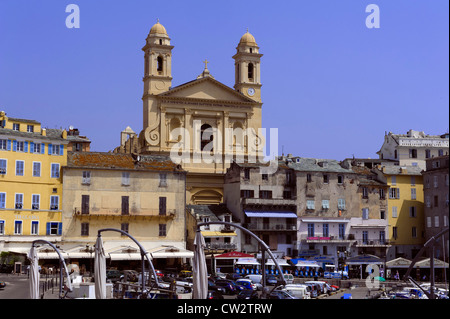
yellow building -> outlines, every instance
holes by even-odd
[[[3,110],[0,114],[0,251],[22,252],[27,251],[31,248],[31,242],[39,238],[57,242],[61,240],[62,222],[61,216],[62,188],[61,168],[67,163],[67,147],[69,143],[66,130],[48,129],[42,128],[41,123],[31,120],[7,117]]]
[[[381,168],[382,172],[386,176],[388,185],[390,186],[388,197],[388,207],[389,241],[392,246],[388,253],[388,260],[399,257],[414,258],[425,242],[424,231],[425,233],[424,213],[423,179],[420,168],[416,166],[406,166],[388,165]]]
[[[114,151],[119,152],[134,152],[152,154],[164,153],[168,155],[174,148],[186,150],[187,156],[181,164],[187,172],[186,204],[217,204],[223,202],[223,193],[224,175],[230,163],[225,156],[239,154],[243,156],[261,154],[259,150],[253,148],[255,144],[260,146],[264,143],[262,135],[257,133],[262,124],[261,118],[262,102],[261,98],[260,53],[254,37],[247,31],[241,38],[236,48],[236,52],[233,56],[234,62],[235,80],[234,88],[230,88],[213,77],[208,67],[223,63],[210,58],[212,62],[204,61],[205,65],[203,71],[193,80],[172,88],[172,46],[166,29],[158,22],[151,28],[143,48],[144,54],[143,130],[137,135],[129,127],[122,133],[130,136],[131,139],[121,138],[121,146]],[[178,128],[187,130],[185,135],[174,134],[173,130]],[[234,128],[238,133],[233,136],[225,135]],[[212,131],[212,136],[204,136],[208,130]],[[214,158],[208,162],[211,153],[214,153]],[[247,135],[238,132],[245,132],[253,132]],[[256,142],[251,144],[253,138]],[[200,67],[202,61],[198,61]]]

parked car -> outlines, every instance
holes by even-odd
[[[179,277],[191,277],[192,275],[192,271],[186,270],[181,270],[179,274]]]
[[[250,279],[253,285],[253,289],[258,290],[262,290],[263,286],[262,285],[262,275],[252,274],[251,275],[247,275],[246,274],[245,279]]]
[[[250,279],[243,279],[243,278],[235,281],[236,285],[242,286],[245,288],[243,289],[252,290],[256,290],[256,285],[255,287]]]
[[[229,273],[226,275],[226,279],[232,280],[236,280],[240,278],[241,278],[243,277],[239,274],[235,273]]]
[[[303,284],[286,284],[288,285],[277,287],[276,291],[277,290],[281,290],[287,292],[298,299],[310,299],[310,291],[309,287]]]
[[[283,274],[283,277],[287,285],[288,284],[292,284],[294,279],[293,275],[291,274]]]
[[[213,290],[208,290],[207,299],[224,299],[223,294],[221,292]]]
[[[307,281],[304,283],[310,283],[317,284],[320,288],[320,290],[319,290],[321,294],[327,294],[328,292],[328,288],[326,282],[322,281]]]
[[[229,280],[216,280],[215,284],[216,286],[224,288],[226,292],[226,294],[231,294],[229,295],[236,294],[243,289],[234,283],[236,282]]]
[[[273,290],[269,295],[269,299],[297,299],[289,293],[285,291],[279,290]]]
[[[106,271],[106,279],[111,281],[114,282],[120,280],[122,275],[121,271],[120,271],[116,269],[111,269]]]
[[[276,285],[278,281],[277,277],[274,275],[267,275],[266,278],[266,284],[269,285]]]
[[[208,280],[208,290],[215,291],[217,291],[221,293],[221,294],[225,294],[226,293],[226,289],[223,287],[222,287],[215,285],[215,284],[212,280]]]
[[[236,298],[237,299],[259,299],[259,296],[257,291],[255,290],[243,289],[245,290],[240,291]]]
[[[2,281],[0,281],[0,288],[2,289],[6,287],[6,282]]]
[[[310,287],[310,297],[313,298],[317,298],[319,294],[319,290],[318,292],[319,287],[315,284],[311,283],[305,283],[305,285]]]
[[[137,271],[133,270],[123,270],[122,272],[124,276],[124,278],[126,277],[128,282],[137,282],[138,280],[139,273]]]

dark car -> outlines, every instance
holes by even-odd
[[[245,289],[241,291],[240,291],[236,298],[237,299],[259,299],[259,297],[258,292],[254,290]]]
[[[225,293],[230,295],[235,294],[236,294],[241,290],[238,285],[236,285],[234,281],[228,280],[217,280],[215,283],[216,286],[221,287],[225,289]]]
[[[2,289],[6,287],[6,283],[4,281],[0,281],[0,288]]]
[[[279,290],[273,290],[269,295],[269,299],[296,299],[295,297],[285,291]]]
[[[224,299],[223,294],[221,292],[213,290],[208,290],[207,300],[208,299]]]
[[[122,274],[119,270],[111,269],[106,271],[106,279],[111,281],[113,282],[117,281],[121,279]]]
[[[278,278],[274,275],[267,275],[266,280],[266,284],[269,285],[276,285],[278,281]]]
[[[217,286],[212,280],[208,279],[208,290],[215,291],[217,291],[221,293],[221,294],[225,294],[226,293],[226,289],[223,287]]]

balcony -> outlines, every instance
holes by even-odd
[[[291,198],[292,199],[276,198],[242,198],[242,203],[245,205],[268,205],[275,206],[273,205],[280,206],[295,206],[296,204],[296,200]]]
[[[378,240],[357,240],[356,243],[356,247],[386,247],[390,246],[390,244],[389,240],[382,240],[376,239]]]
[[[271,223],[251,223],[249,224],[244,224],[246,228],[250,230],[251,231],[296,231],[298,227],[294,224],[287,224],[277,223],[279,224]]]
[[[233,243],[206,243],[205,251],[206,250],[235,250],[237,249],[237,245]]]
[[[172,209],[166,210],[166,214],[160,214],[159,209],[148,209],[141,211],[137,213],[130,212],[129,214],[122,214],[120,209],[114,210],[105,210],[93,212],[91,211],[88,213],[82,213],[81,207],[75,207],[73,211],[73,217],[85,219],[99,219],[103,218],[105,219],[114,218],[131,220],[134,219],[163,219],[165,220],[174,219],[176,215],[176,209]]]
[[[310,236],[307,234],[301,234],[299,238],[299,240],[300,240],[306,243],[347,243],[354,242],[355,240],[354,235],[350,234],[342,236],[331,235],[329,236]]]

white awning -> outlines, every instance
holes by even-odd
[[[289,265],[285,259],[278,259],[276,260],[279,266],[289,266]],[[266,260],[266,265],[275,265],[274,261],[270,258]]]
[[[236,264],[245,265],[260,265],[260,263],[255,259],[257,258],[239,258],[236,262]]]

